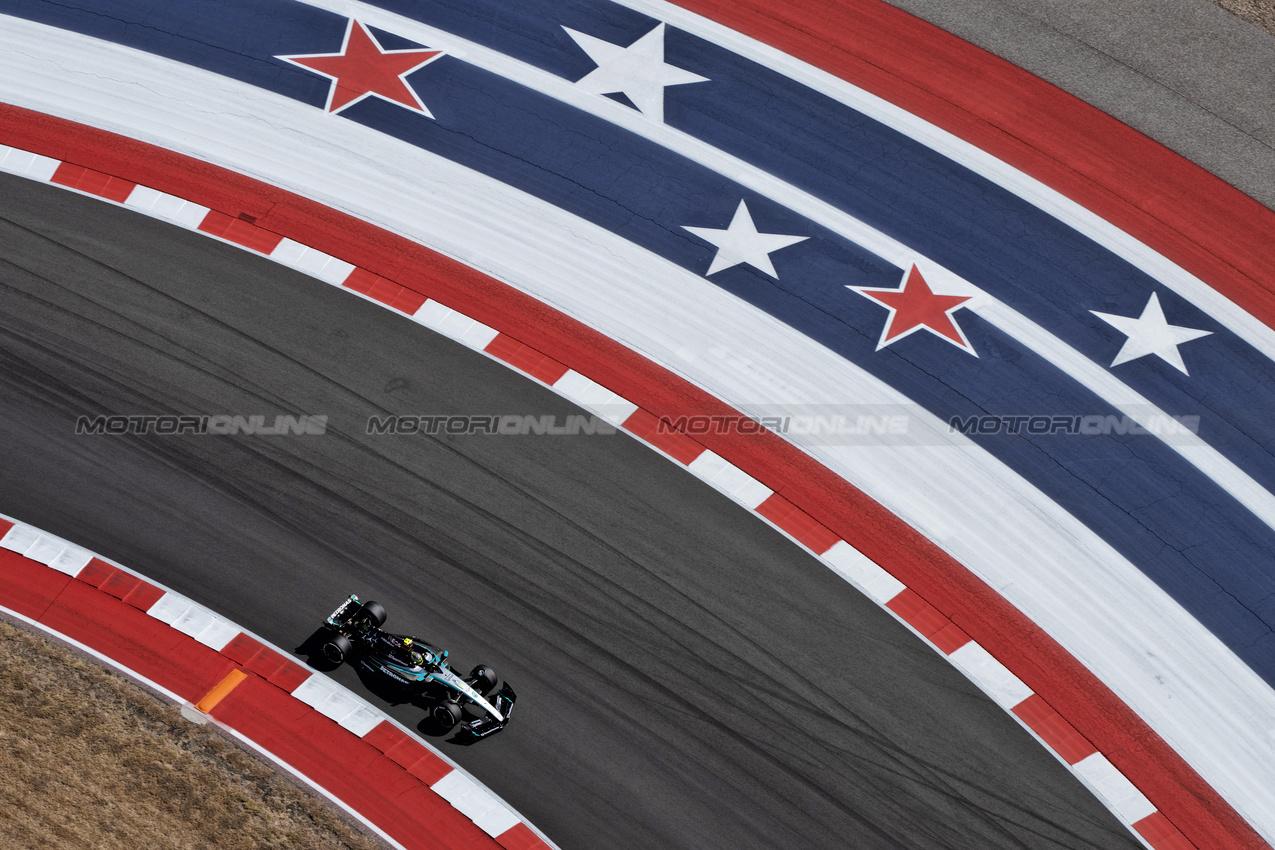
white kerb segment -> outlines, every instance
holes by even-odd
[[[773,491],[757,480],[710,450],[705,450],[687,468],[695,475],[746,507],[754,510],[772,495]]]
[[[41,533],[33,528],[16,522],[0,540],[0,546],[11,551],[25,556],[26,552],[37,543]]]
[[[412,317],[415,321],[471,348],[478,350],[484,349],[499,334],[496,330],[434,300],[430,299],[425,302]]]
[[[7,146],[0,146],[0,170],[14,174],[46,182],[50,180],[61,164],[59,160],[54,159]]]
[[[33,528],[22,523],[15,523],[0,540],[0,547],[10,550],[71,576],[76,577],[92,558],[92,554],[66,541]]]
[[[373,709],[351,692],[321,675],[313,674],[292,691],[291,695],[361,738],[379,725],[386,718],[380,713]]]
[[[209,208],[145,186],[136,185],[124,203],[126,206],[190,229],[197,229],[209,212]]]
[[[460,771],[454,770],[433,784],[432,790],[475,823],[504,808],[503,804],[489,792]],[[498,817],[492,822],[497,823],[504,819]]]
[[[900,581],[845,541],[840,540],[819,557],[836,572],[861,590],[876,602],[883,605],[899,594],[906,586]]]
[[[573,370],[569,370],[552,385],[555,390],[568,399],[589,410],[613,425],[620,426],[638,409],[637,405],[580,373]]]
[[[1011,709],[1033,694],[1031,689],[997,660],[985,649],[972,640],[949,655],[950,660],[977,684],[986,693],[1004,708]]]
[[[1086,781],[1118,816],[1128,824],[1133,824],[1156,812],[1155,806],[1101,753],[1094,753],[1073,765],[1073,770]]]
[[[355,711],[338,721],[341,726],[361,738],[365,736],[380,724],[386,717],[368,706],[360,704]]]
[[[355,268],[353,264],[338,259],[326,253],[284,237],[270,254],[271,259],[296,270],[333,285],[340,286],[346,281]]]
[[[69,544],[58,556],[47,563],[49,567],[72,577],[77,577],[94,557],[92,553]]]
[[[232,624],[205,608],[180,595],[170,591],[166,593],[148,609],[147,614],[219,652],[241,632],[240,628]]]
[[[494,838],[506,832],[522,821],[521,817],[515,812],[497,801],[497,805],[487,812],[479,817],[472,818],[475,825]]]

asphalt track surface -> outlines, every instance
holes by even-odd
[[[343,595],[353,590],[388,603],[391,627],[418,632],[456,650],[462,665],[490,661],[519,689],[519,716],[504,734],[478,747],[443,747],[564,847],[1138,847],[1069,773],[936,654],[813,560],[720,495],[623,435],[566,437],[377,438],[363,433],[367,416],[389,413],[567,414],[578,410],[500,365],[358,299],[226,246],[63,191],[0,175],[0,480],[8,512],[147,573],[285,647],[296,646]],[[1275,64],[1257,64],[1275,41],[1202,0],[1101,3],[902,0],[896,3],[1078,94],[1272,205],[1270,133],[1252,110]],[[307,413],[331,416],[324,437],[76,438],[75,416],[96,413]],[[394,711],[409,726],[421,713],[406,705]],[[363,691],[348,669],[337,677]],[[1238,71],[1249,84],[1226,87]]]
[[[443,743],[444,749],[568,850],[603,847],[1113,848],[1139,845],[1053,757],[942,658],[819,563],[733,503],[624,434],[564,436],[378,436],[365,434],[368,416],[394,414],[579,414],[554,394],[477,353],[344,292],[202,236],[48,186],[2,175],[0,186],[0,486],[7,513],[128,564],[284,647],[296,647],[349,591],[384,602],[394,627],[454,648],[461,666],[490,662],[516,687],[520,700],[514,723],[497,738],[467,748]],[[324,436],[75,436],[78,415],[179,413],[327,414]],[[407,704],[391,711],[409,726],[422,714]],[[351,670],[336,677],[366,693]]]

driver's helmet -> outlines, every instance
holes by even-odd
[[[410,651],[409,657],[413,666],[420,667],[425,666],[425,658],[424,654],[418,651]]]

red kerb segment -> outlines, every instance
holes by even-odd
[[[1037,694],[1033,694],[1013,708],[1013,712],[1060,756],[1069,764],[1073,765],[1097,752],[1096,748]]]
[[[312,675],[311,671],[271,648],[262,645],[254,639],[241,633],[222,650],[222,654],[237,660],[246,670],[255,673],[286,692],[291,693]],[[256,651],[249,652],[250,644],[256,644]]]
[[[58,596],[73,579],[44,565],[5,549],[0,549],[0,604],[27,617],[38,620]]]
[[[282,236],[242,220],[211,209],[199,226],[199,230],[225,239],[263,254],[270,254],[282,240]]]
[[[99,587],[117,572],[116,568],[96,557],[91,559],[75,578],[94,587]]]
[[[632,434],[669,455],[679,462],[688,465],[701,455],[705,450],[704,446],[689,436],[674,429],[667,419],[662,420],[648,411],[639,408],[624,421],[623,427]]]
[[[1135,830],[1156,850],[1197,850],[1196,845],[1192,844],[1168,819],[1162,812],[1157,811],[1133,825]]]
[[[51,179],[52,182],[102,197],[120,203],[126,201],[135,187],[135,183],[124,180],[93,170],[63,162],[58,168]]]
[[[364,741],[378,750],[427,785],[433,784],[454,770],[451,766],[418,741],[395,725],[386,720],[380,724],[363,737]]]
[[[944,654],[949,655],[972,640],[959,626],[950,622],[928,637],[930,641]]]
[[[505,832],[495,838],[496,843],[506,850],[546,850],[550,846],[540,838],[524,823],[519,822]]]
[[[886,607],[893,611],[925,637],[930,638],[952,623],[949,619],[909,588],[905,588],[886,604]]]
[[[254,638],[241,631],[222,648],[221,654],[238,664],[242,666],[247,666],[248,662],[264,648],[263,644]]]
[[[817,554],[822,554],[826,552],[842,538],[815,520],[808,514],[777,493],[772,493],[756,510],[760,514],[789,534],[802,544]]]
[[[14,525],[14,523],[8,520],[0,519],[0,538],[3,538]]]
[[[411,315],[418,311],[427,299],[424,295],[407,288],[386,278],[361,268],[355,268],[345,280],[342,286],[365,295],[402,312]]]
[[[486,347],[484,351],[542,382],[551,385],[561,378],[569,370],[565,365],[529,346],[501,332]]]
[[[164,595],[165,591],[132,574],[117,568],[97,558],[93,558],[77,575],[77,579],[135,607],[143,611],[147,610]]]

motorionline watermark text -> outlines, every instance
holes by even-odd
[[[460,414],[432,415],[415,415],[373,416],[367,420],[366,433],[370,435],[547,435],[555,436],[588,435],[611,435],[617,433],[617,428],[605,420],[593,415],[572,414],[565,416],[561,422],[556,415],[493,414],[481,415]]]
[[[908,433],[909,416],[905,414],[812,414],[750,417],[742,415],[687,415],[660,418],[655,426],[658,434],[680,433],[691,435],[704,435],[755,434],[764,430],[786,435],[809,436],[865,436],[904,435]]]
[[[1017,414],[1013,415],[974,415],[967,417],[954,416],[949,419],[949,433],[983,435],[1002,434],[1103,436],[1112,435],[1144,435],[1167,436],[1188,434],[1199,435],[1200,415],[1178,415],[1154,414],[1136,419],[1127,415],[1060,415]]]
[[[144,435],[179,436],[192,435],[317,436],[326,433],[328,416],[324,415],[279,415],[268,418],[264,415],[220,415],[113,415],[81,416],[77,418],[75,429],[76,435]]]

